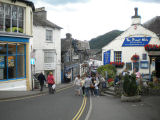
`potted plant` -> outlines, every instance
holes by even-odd
[[[139,56],[135,54],[135,55],[132,56],[131,59],[134,63],[135,62],[139,61]]]
[[[124,62],[110,62],[111,65],[113,65],[118,68],[123,68],[124,64]]]
[[[129,77],[129,76],[130,75],[126,74],[123,79],[124,80],[123,85],[123,90],[124,92],[121,97],[121,101],[133,102],[140,101],[141,101],[141,96],[138,95],[137,87],[138,89],[136,82],[136,76],[137,75],[133,74]]]
[[[160,51],[160,45],[154,44],[148,44],[144,46],[146,51]]]

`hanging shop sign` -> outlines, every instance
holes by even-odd
[[[151,38],[152,37],[126,37],[122,45],[122,47],[126,47],[135,46],[144,46],[148,44],[150,42]]]

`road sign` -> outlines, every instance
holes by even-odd
[[[31,64],[34,65],[35,63],[35,59],[33,58],[31,58]]]

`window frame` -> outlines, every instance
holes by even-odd
[[[24,54],[18,54],[18,49],[17,51],[18,45],[18,43],[14,43],[16,46],[16,53],[12,54],[14,55],[8,53],[8,44],[11,44],[8,42],[6,42],[6,51],[7,49],[6,54],[2,55],[4,54],[1,55],[0,53],[0,56],[6,56],[6,68],[7,66],[6,70],[7,68],[6,77],[7,75],[6,79],[1,79],[0,82],[2,81],[6,81],[20,79],[26,78],[26,45],[24,42],[23,46],[24,44]],[[15,56],[15,61],[16,73],[16,77],[14,78],[9,78],[8,75],[8,57],[11,56]],[[24,56],[24,77],[18,77],[18,67],[17,56]]]
[[[133,67],[132,62],[126,62],[126,66],[127,70],[132,71]],[[131,69],[129,69],[127,68],[127,64],[131,64]]]
[[[114,51],[114,62],[122,62],[122,51]],[[116,61],[117,58],[116,57],[117,52],[120,52],[120,61]]]
[[[146,60],[147,60],[147,53],[143,53],[142,56],[142,60]],[[146,59],[144,57],[144,55],[146,55]]]
[[[140,68],[143,69],[148,69],[149,67],[149,62],[147,61],[140,61]],[[146,63],[147,65],[147,67],[142,66],[142,64],[143,64]]]
[[[55,58],[54,54],[55,56],[55,51],[53,50],[44,50],[44,64],[50,64],[55,62],[54,58]],[[48,60],[45,59],[50,58],[52,59],[52,62],[48,62]],[[46,53],[48,54],[52,54],[50,55],[52,56],[46,57]],[[46,62],[46,61],[47,61],[47,62]]]
[[[46,39],[45,39],[47,43],[53,43],[53,30],[50,29],[46,29]],[[51,32],[51,34],[50,35],[47,33]],[[47,38],[51,37],[51,39],[50,40]]]
[[[9,4],[7,3],[0,2],[1,5],[2,3],[3,7],[3,18],[2,16],[3,22],[3,30],[0,31],[1,32],[14,33],[18,34],[16,33],[20,34],[24,34],[25,32],[25,8],[21,6]],[[10,15],[8,19],[9,19],[10,23],[10,27],[9,28],[6,29],[6,6],[9,6],[10,8]],[[15,7],[16,7],[17,16],[16,23],[16,27],[15,28],[16,32],[13,32],[14,27],[13,26],[13,16],[12,18],[13,13],[12,8]],[[22,26],[24,27],[20,28],[19,27],[19,20],[20,22],[19,17],[19,10],[21,7],[23,16],[21,22],[22,20]],[[23,31],[21,32],[17,31],[19,30]],[[8,32],[7,29],[9,30]]]

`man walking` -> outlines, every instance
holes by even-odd
[[[43,91],[44,81],[46,81],[45,77],[42,72],[41,72],[38,77],[39,83],[40,81],[40,88],[41,86],[40,91]]]

